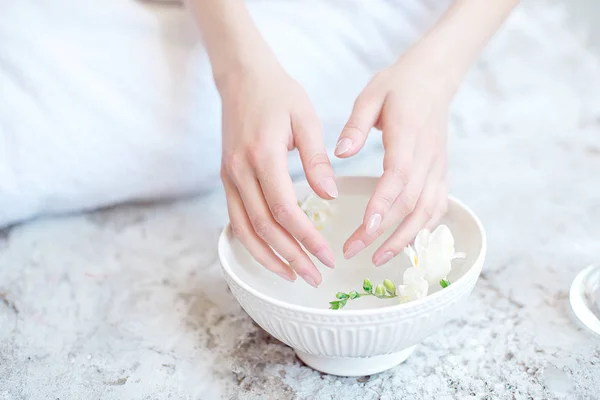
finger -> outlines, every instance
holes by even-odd
[[[367,206],[363,221],[368,235],[373,235],[386,217],[387,213],[409,181],[413,165],[416,137],[416,129],[402,123],[395,117],[397,113],[393,104],[387,101],[382,115],[385,152],[384,161],[384,171]]]
[[[375,126],[378,120],[386,96],[378,91],[365,89],[357,99],[354,105],[352,113],[343,129],[335,149],[334,154],[340,158],[345,158],[353,156],[363,147],[371,128]]]
[[[373,261],[376,266],[380,266],[388,262],[406,247],[414,238],[417,234],[433,217],[437,213],[438,197],[438,185],[440,184],[441,166],[441,162],[436,162],[433,167],[416,208],[408,217],[404,219],[400,225],[394,232],[373,255]]]
[[[271,163],[269,168],[257,168],[257,177],[265,199],[273,219],[297,240],[312,254],[328,267],[333,268],[335,263],[334,254],[323,235],[317,230],[312,222],[298,205],[296,196],[286,163],[286,154],[285,148],[283,154],[270,156]]]
[[[398,224],[414,211],[424,186],[426,178],[431,166],[432,149],[427,147],[421,147],[418,151],[418,156],[414,159],[419,161],[415,162],[409,182],[396,198],[387,213],[386,217],[379,226],[374,229],[370,228],[369,233],[367,233],[367,228],[368,222],[357,229],[346,242],[344,246],[344,257],[348,259],[353,257],[361,251],[389,228]],[[439,180],[439,177],[434,180]]]
[[[302,249],[297,241],[280,225],[275,221],[265,201],[263,193],[258,182],[255,178],[235,182],[252,226],[257,236],[264,241],[288,262],[290,267],[308,283],[316,288],[321,282],[322,278],[320,273],[308,256]]]
[[[447,211],[448,207],[448,196],[447,181],[444,179],[442,183],[439,184],[437,196],[437,205],[436,210],[429,222],[426,224],[426,228],[432,232],[439,224],[442,219],[445,215]]]
[[[292,282],[296,280],[296,275],[294,271],[278,257],[268,245],[257,236],[252,227],[246,213],[241,199],[237,190],[226,174],[222,174],[222,179],[224,186],[227,199],[227,205],[232,231],[235,236],[244,246],[258,263],[285,279]]]
[[[312,110],[300,115],[292,115],[292,129],[294,136],[294,141],[298,150],[308,182],[316,194],[325,199],[335,199],[338,195],[338,190],[335,181],[332,167],[325,148],[320,122]]]

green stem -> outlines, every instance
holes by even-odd
[[[377,296],[376,294],[372,293],[364,293],[360,295],[363,296],[376,296],[377,298],[388,299],[399,297],[398,295],[389,295]]]

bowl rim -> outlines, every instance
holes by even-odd
[[[426,296],[420,299],[385,307],[355,310],[342,309],[342,310],[323,309],[299,305],[274,298],[258,291],[246,283],[235,274],[226,259],[223,255],[228,235],[231,230],[231,225],[229,220],[220,233],[218,244],[218,255],[222,268],[231,279],[244,290],[253,296],[270,304],[292,311],[314,315],[333,316],[360,316],[378,314],[387,314],[409,309],[416,308],[424,304],[435,302],[437,298],[461,288],[466,282],[467,275],[472,275],[476,269],[475,266],[482,264],[486,254],[487,248],[487,239],[485,230],[480,220],[474,212],[462,202],[452,195],[448,196],[449,201],[463,209],[475,222],[480,234],[482,242],[481,248],[479,254],[469,270],[450,286],[444,290],[439,291]],[[344,179],[367,178],[380,178],[375,176],[338,176],[336,180]],[[295,185],[308,182],[304,181],[294,181]]]

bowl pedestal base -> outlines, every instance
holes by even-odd
[[[316,370],[333,375],[350,377],[371,375],[382,372],[398,365],[405,361],[414,351],[416,347],[416,345],[399,352],[371,357],[359,358],[354,358],[350,357],[344,358],[333,358],[316,356],[296,350],[297,356],[307,365]]]

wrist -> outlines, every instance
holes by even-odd
[[[445,88],[453,94],[458,88],[474,59],[466,49],[457,47],[453,42],[442,36],[432,34],[423,38],[415,49],[426,62],[430,67],[430,73],[433,79],[437,80],[440,85]]]
[[[196,20],[210,61],[214,80],[220,93],[226,88],[248,75],[252,75],[256,71],[268,70],[273,65],[277,64],[276,58],[253,21],[243,0],[188,0],[193,16]]]
[[[256,80],[263,76],[272,74],[281,68],[273,53],[268,48],[251,50],[246,48],[238,51],[231,52],[217,56],[211,58],[211,62],[213,77],[217,89],[222,97],[229,92],[234,91],[244,81],[250,79]]]
[[[518,4],[520,0],[496,0],[489,2],[474,0],[455,0],[435,26],[430,29],[419,43],[418,47],[423,48],[428,54],[432,63],[451,85],[458,85],[462,80],[488,41],[508,16],[513,8]]]
[[[399,57],[392,68],[397,72],[394,73],[410,77],[406,79],[420,82],[424,85],[423,90],[425,89],[441,101],[450,102],[458,89],[468,68],[468,62],[459,60],[459,58],[455,53],[451,54],[443,42],[438,41],[428,37],[424,37]]]

